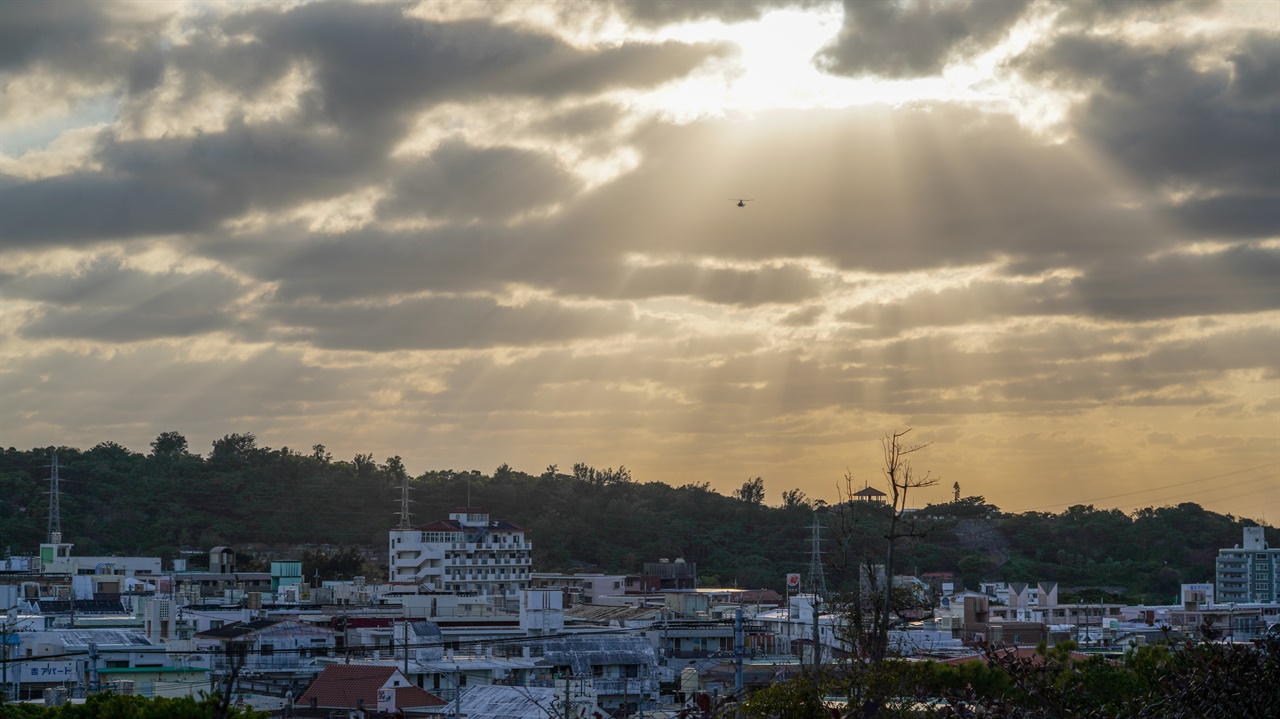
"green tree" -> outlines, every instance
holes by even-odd
[[[765,496],[764,480],[760,477],[747,480],[739,489],[733,492],[734,497],[750,505],[758,506],[763,504]]]
[[[106,692],[88,696],[84,704],[68,704],[58,707],[48,707],[25,704],[6,704],[0,701],[0,715],[6,719],[266,719],[270,713],[256,711],[248,708],[222,707],[220,698],[217,694],[198,698],[148,698],[137,695],[122,695]]]
[[[173,431],[160,433],[151,445],[153,457],[179,457],[186,456],[189,452],[188,440],[181,433]]]

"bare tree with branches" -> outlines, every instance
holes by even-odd
[[[928,447],[930,443],[911,445],[904,444],[904,439],[911,429],[907,429],[887,435],[881,439],[884,465],[882,471],[889,484],[890,511],[889,526],[885,538],[887,542],[884,576],[884,591],[880,622],[872,650],[873,660],[882,660],[887,653],[888,635],[892,611],[895,548],[899,540],[906,538],[916,538],[925,536],[926,532],[918,526],[914,518],[905,516],[909,491],[935,485],[941,480],[927,472],[919,477],[914,472],[908,456]]]

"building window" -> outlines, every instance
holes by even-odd
[[[260,648],[260,656],[272,656],[274,653],[274,644],[262,644]]]

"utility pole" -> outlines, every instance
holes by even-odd
[[[407,619],[402,623],[404,632],[403,643],[404,652],[403,667],[404,673],[407,680],[409,679],[409,624]]]
[[[455,699],[454,706],[454,719],[459,719],[462,715],[461,709],[462,693],[460,681],[461,678],[459,666],[455,665],[454,670]]]
[[[735,669],[735,678],[734,691],[736,700],[740,702],[742,698],[743,686],[743,666],[744,644],[743,611],[740,607],[735,610],[734,639]]]
[[[821,670],[822,660],[822,651],[820,627],[820,616],[818,604],[813,604],[813,625],[812,629],[814,646],[813,667],[815,678],[815,684],[818,682],[817,677]]]
[[[0,627],[0,666],[3,672],[3,678],[0,682],[0,702],[9,701],[8,663],[9,654],[8,645],[8,641],[10,622],[14,619],[13,615],[7,612],[4,623]]]
[[[98,658],[97,643],[90,642],[88,645],[89,665],[90,678],[89,679],[89,689],[90,693],[96,693],[99,689],[99,684],[97,668]]]

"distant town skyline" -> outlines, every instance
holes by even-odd
[[[0,29],[0,446],[88,446],[110,440],[140,452],[162,431],[181,431],[198,454],[227,433],[253,433],[264,446],[402,458],[410,471],[512,468],[537,475],[548,465],[627,466],[638,481],[707,482],[724,495],[760,475],[772,505],[790,488],[832,502],[846,472],[857,486],[881,483],[879,437],[906,428],[927,448],[913,462],[942,479],[918,504],[949,501],[953,483],[1009,511],[1060,511],[1075,503],[1124,509],[1192,502],[1220,512],[1280,524],[1280,12],[1273,3],[751,1],[674,3],[616,0],[597,2],[245,3],[5,2]]]

